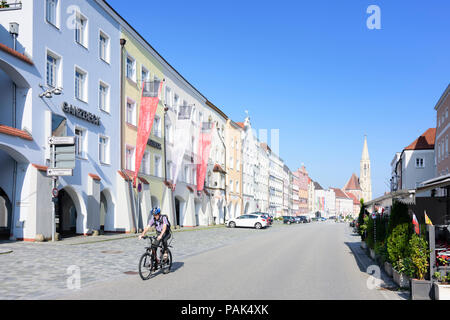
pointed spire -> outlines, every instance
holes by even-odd
[[[367,135],[364,135],[364,144],[362,153],[361,160],[370,160],[368,149],[367,140]]]

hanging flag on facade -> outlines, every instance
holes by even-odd
[[[179,108],[177,119],[176,121],[174,139],[175,143],[174,148],[172,152],[172,159],[174,163],[172,175],[173,179],[172,189],[175,189],[178,177],[181,167],[183,158],[187,148],[190,142],[192,123],[191,119],[193,106],[191,105],[181,105]]]
[[[152,127],[154,120],[158,104],[163,82],[161,81],[147,81],[143,83],[142,90],[142,94],[140,106],[138,128],[136,144],[135,171],[133,181],[133,185],[135,185],[142,160]]]
[[[202,191],[204,187],[204,184],[210,152],[211,146],[212,134],[214,126],[214,123],[210,122],[203,122],[199,138],[198,154],[201,159],[197,165],[197,191]]]
[[[433,225],[430,219],[426,213],[426,211],[424,212],[425,216],[425,223],[428,225]]]
[[[414,213],[413,214],[413,222],[412,222],[414,226],[415,232],[416,234],[420,234],[420,229],[418,221]]]

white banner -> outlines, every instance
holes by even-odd
[[[186,151],[190,146],[192,122],[191,123],[192,111],[192,106],[187,106],[185,105],[180,107],[175,126],[174,141],[174,147],[172,153],[172,160],[174,164],[173,169],[172,175],[173,179],[173,185],[175,186],[177,182],[178,176],[183,162],[183,158]]]

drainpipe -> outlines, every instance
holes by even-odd
[[[227,187],[226,180],[226,176],[225,177],[225,182],[224,187],[225,199],[224,216],[224,223],[226,226],[226,217],[227,201],[227,190],[226,185]],[[224,151],[225,159],[224,163],[225,167],[225,171],[227,167],[226,162],[227,156],[226,149],[227,151],[226,145],[221,136],[219,130],[219,128],[217,128],[217,133],[224,147],[225,153]],[[226,175],[226,173],[224,174]]]

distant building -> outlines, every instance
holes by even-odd
[[[394,159],[391,163],[393,176],[392,176],[391,181],[395,181],[394,190],[416,189],[424,181],[435,177],[435,157],[434,153],[436,130],[435,128],[430,128],[421,135],[409,145],[403,149],[401,153],[396,155]]]

